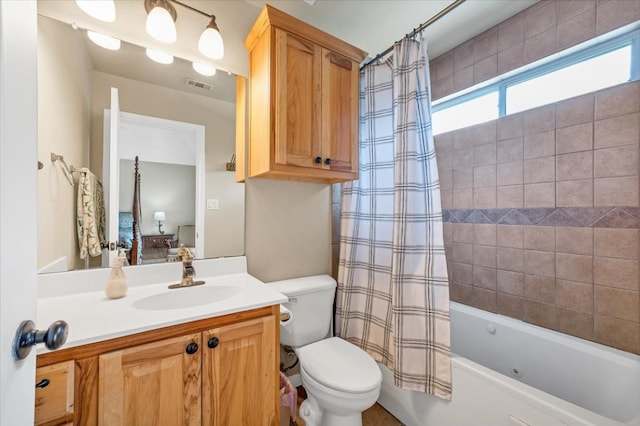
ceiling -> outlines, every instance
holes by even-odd
[[[207,18],[176,4],[178,18],[176,22],[178,41],[170,46],[150,38],[146,33],[144,26],[146,15],[143,0],[116,0],[116,22],[106,23],[96,20],[85,14],[71,0],[38,0],[38,13],[76,26],[82,29],[89,29],[119,38],[132,44],[160,49],[189,61],[203,61],[211,63],[221,70],[244,76],[248,76],[248,55],[243,43],[262,7],[267,3],[342,39],[369,53],[370,58],[383,51],[412,30],[450,4],[452,0],[318,0],[314,2],[302,0],[181,0],[187,4],[209,14],[214,14],[225,43],[225,57],[218,61],[209,61],[199,53],[196,45],[200,34],[208,22]],[[425,30],[430,58],[434,58],[502,21],[534,4],[537,0],[468,0]],[[127,60],[111,67],[122,75],[132,71],[140,80],[144,75],[155,74],[158,79],[162,73],[147,71],[148,65],[137,64],[130,55]],[[93,48],[92,60],[102,52]],[[180,80],[183,85],[185,75],[181,75]],[[103,60],[95,59],[94,64]]]

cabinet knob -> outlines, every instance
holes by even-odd
[[[332,164],[331,163],[331,159],[330,158],[326,158],[325,160],[325,164],[328,165]]]
[[[44,343],[48,350],[53,350],[60,348],[66,341],[68,333],[68,324],[63,321],[56,321],[49,326],[47,330],[38,330],[34,328],[35,324],[30,320],[22,322],[18,328],[14,339],[13,354],[15,360],[25,359],[30,352],[32,346],[40,343]]]
[[[48,379],[43,379],[34,386],[37,388],[43,388],[47,387],[50,383],[50,380]]]
[[[192,342],[186,346],[186,353],[190,355],[192,355],[196,353],[198,349],[198,344],[194,342]]]
[[[216,337],[211,337],[208,341],[208,347],[212,349],[217,347],[219,344],[219,339]]]
[[[319,156],[315,158],[315,163],[320,164],[322,163],[322,158]]]

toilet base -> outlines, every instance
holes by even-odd
[[[301,405],[299,410],[299,414],[307,426],[362,426],[362,413],[358,413],[346,416],[341,416],[326,412],[323,413],[318,405],[316,400],[310,394],[308,397]]]

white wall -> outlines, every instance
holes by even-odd
[[[68,183],[58,165],[50,161],[50,152],[63,155],[67,164],[82,167],[88,166],[89,157],[90,115],[91,89],[90,78],[91,64],[81,40],[72,28],[43,17],[38,17],[38,159],[44,164],[44,168],[38,171],[38,236],[37,263],[39,268],[65,256],[69,256],[69,266],[74,269],[83,265],[78,256],[77,234],[75,228],[76,217],[75,210],[75,188]]]
[[[158,233],[158,223],[153,218],[154,211],[162,211],[166,213],[167,220],[163,222],[162,230],[169,234],[175,234],[179,225],[195,225],[195,191],[185,189],[195,188],[195,166],[158,163],[139,161],[139,170],[144,184],[141,189],[140,200],[142,216],[141,221],[141,231],[143,235]],[[134,182],[134,161],[120,159],[120,188],[119,199],[120,211],[132,211],[133,190]]]
[[[246,251],[249,273],[266,282],[296,277],[320,274],[330,274],[331,228],[331,187],[327,184],[319,184],[255,178],[247,180],[246,209]]]

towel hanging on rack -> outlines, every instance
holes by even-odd
[[[80,172],[77,199],[77,229],[80,254],[80,259],[84,259],[88,256],[94,257],[102,254],[102,243],[106,240],[105,225],[106,221],[105,216],[104,197],[102,184],[98,178],[87,168],[81,168],[76,171]]]

